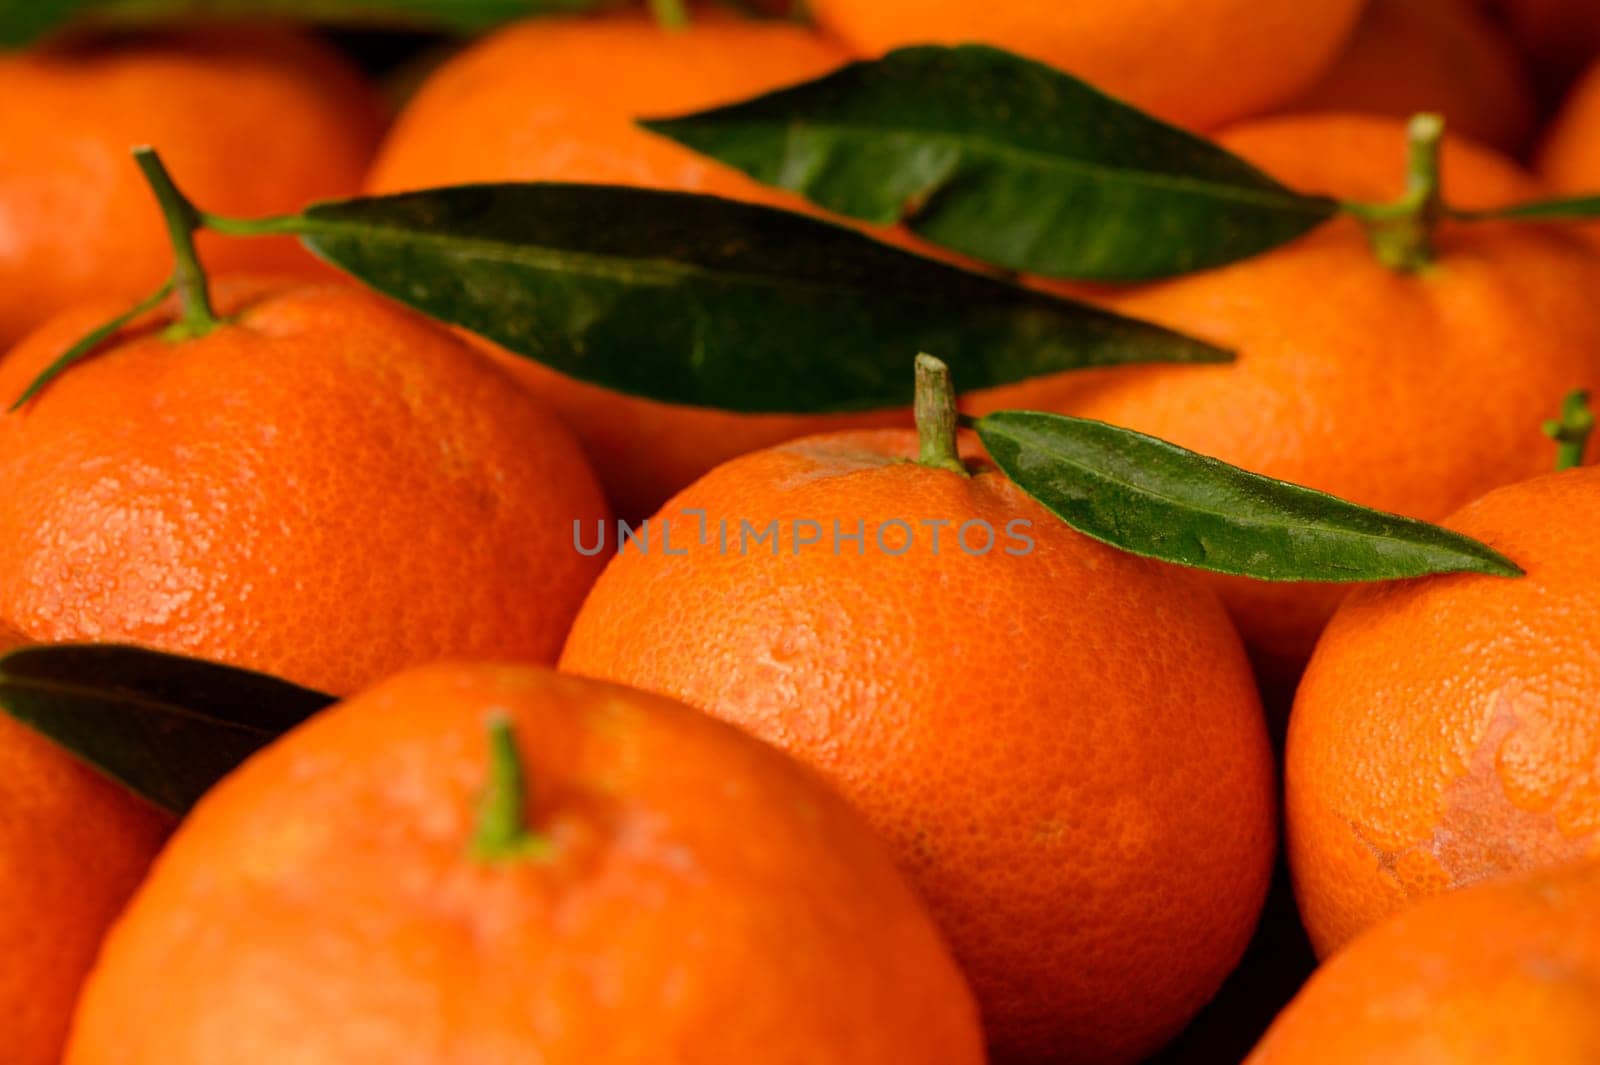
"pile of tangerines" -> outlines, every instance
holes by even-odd
[[[1595,0],[810,0],[810,22],[698,6],[675,28],[641,7],[526,19],[428,56],[387,96],[318,30],[228,24],[69,32],[0,57],[0,399],[0,477],[0,647],[119,643],[260,671],[342,699],[229,773],[181,820],[0,712],[0,1061],[15,1065],[762,1063],[800,1065],[1128,1063],[1161,1060],[1286,1062],[1600,1062],[1600,473],[1582,464],[1589,414],[1575,393],[1600,386],[1600,243],[1585,225],[1438,220],[1427,266],[1406,272],[1380,261],[1354,218],[1232,265],[1138,286],[1068,286],[1077,297],[1231,348],[1233,363],[1109,368],[1022,381],[960,397],[967,415],[1020,406],[1127,426],[1248,470],[1463,532],[1518,563],[1522,579],[1460,573],[1358,587],[1212,576],[1123,552],[1070,529],[994,468],[977,439],[927,409],[844,414],[754,414],[684,407],[571,379],[362,288],[291,241],[173,232],[128,149],[153,144],[194,202],[244,217],[298,210],[312,201],[485,182],[583,182],[701,192],[814,214],[819,208],[644,130],[635,119],[731,104],[906,44],[981,41],[1051,64],[1217,142],[1294,189],[1373,201],[1404,193],[1406,115],[1432,109],[1449,121],[1442,180],[1464,210],[1600,189],[1600,46]],[[935,516],[957,530],[1026,525],[1028,550],[736,551],[681,515],[864,526]],[[1291,956],[1302,927],[1322,965],[1275,1020],[1204,1044],[1205,1009],[1246,955],[1274,880],[1282,838],[1299,916],[1265,923],[1240,981],[1273,1011],[1306,976]],[[573,529],[671,515],[677,549],[582,551]],[[181,295],[120,316],[174,272]],[[31,392],[86,337],[95,348]],[[931,253],[905,229],[880,238]]]

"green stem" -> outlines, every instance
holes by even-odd
[[[524,819],[526,792],[524,769],[517,749],[510,719],[503,714],[494,714],[487,723],[489,746],[489,777],[479,803],[477,827],[470,843],[470,854],[477,860],[489,863],[500,863],[549,857],[552,848],[549,840],[529,829]]]
[[[1442,192],[1441,155],[1445,126],[1444,120],[1436,114],[1419,114],[1412,118],[1408,127],[1407,189],[1400,199],[1390,204],[1345,203],[1345,211],[1361,220],[1366,227],[1373,252],[1384,265],[1401,272],[1416,273],[1431,265],[1435,257],[1434,236],[1439,221],[1446,213]]]
[[[176,186],[154,148],[143,146],[133,149],[133,155],[151,188],[163,213],[176,262],[173,280],[180,302],[181,318],[170,333],[185,338],[205,335],[222,324],[212,305],[207,281],[195,249],[194,234],[203,224],[202,216]]]
[[[919,354],[915,361],[915,417],[920,445],[918,462],[922,465],[967,475],[967,471],[960,459],[957,436],[959,417],[951,374],[946,364],[931,355]]]
[[[159,290],[131,309],[101,325],[83,337],[41,372],[10,407],[8,413],[18,410],[36,396],[52,381],[78,362],[86,358],[112,337],[139,317],[152,311],[163,303],[172,292],[173,283],[169,278]]]
[[[691,22],[684,0],[649,0],[649,6],[653,16],[660,26],[668,31],[680,31],[686,29]]]
[[[250,219],[238,219],[200,211],[199,218],[203,228],[228,236],[249,237],[301,234],[307,230],[307,221],[303,215],[298,214]]]
[[[1548,421],[1543,425],[1544,433],[1558,444],[1557,471],[1566,470],[1582,465],[1589,438],[1596,424],[1596,416],[1588,407],[1589,393],[1580,389],[1572,392],[1565,398],[1559,419]]]

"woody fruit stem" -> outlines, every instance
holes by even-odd
[[[1407,192],[1393,204],[1358,208],[1355,213],[1364,221],[1375,256],[1387,267],[1405,273],[1417,273],[1431,265],[1435,257],[1434,239],[1436,228],[1444,212],[1441,177],[1441,159],[1445,122],[1437,114],[1420,114],[1413,117],[1408,126]]]
[[[915,418],[919,439],[919,464],[967,475],[967,471],[960,459],[957,437],[959,417],[951,374],[946,364],[931,355],[918,354],[915,364]]]
[[[176,186],[154,148],[142,146],[133,150],[134,159],[146,178],[162,211],[175,256],[173,283],[180,301],[181,317],[169,334],[183,338],[198,337],[222,324],[211,303],[208,285],[195,248],[194,234],[202,225],[202,216]]]

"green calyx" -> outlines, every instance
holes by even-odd
[[[1570,393],[1564,401],[1560,417],[1546,422],[1543,427],[1544,434],[1558,444],[1557,471],[1566,470],[1582,465],[1590,436],[1595,427],[1596,417],[1588,405],[1589,395],[1587,391],[1579,389]]]
[[[930,355],[920,353],[915,360],[915,418],[919,439],[918,464],[932,468],[946,470],[966,476],[968,472],[960,458],[957,435],[959,416],[953,383],[947,364]]]
[[[553,848],[549,839],[531,830],[525,822],[526,785],[524,768],[517,750],[511,721],[506,715],[498,713],[491,716],[487,723],[489,746],[489,771],[486,785],[480,797],[476,827],[469,846],[471,856],[480,863],[499,864],[528,860],[542,860],[551,856]]]
[[[1441,115],[1420,113],[1412,118],[1408,127],[1407,189],[1400,199],[1390,204],[1345,204],[1343,208],[1363,222],[1374,253],[1383,264],[1399,272],[1418,273],[1430,266],[1435,259],[1434,238],[1439,221],[1447,213],[1442,193],[1441,160],[1445,123]]]
[[[162,212],[174,251],[175,265],[172,282],[180,301],[180,318],[165,332],[168,338],[174,340],[189,339],[205,335],[223,324],[212,305],[208,285],[195,248],[194,235],[204,224],[203,216],[176,186],[156,151],[152,147],[144,146],[133,149],[134,158],[150,185]]]

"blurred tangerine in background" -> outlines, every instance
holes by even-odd
[[[1350,43],[1329,71],[1283,110],[1287,112],[1328,111],[1358,111],[1407,118],[1422,111],[1442,114],[1451,130],[1513,154],[1523,152],[1532,137],[1537,115],[1536,93],[1525,59],[1510,34],[1481,10],[1476,0],[1371,0]]]
[[[1262,3],[1257,0],[946,0],[809,0],[808,8],[820,24],[865,55],[875,56],[902,45],[980,42],[1015,51],[1067,71],[1168,120],[1194,128],[1210,128],[1283,105],[1309,86],[1332,64],[1356,23],[1366,0],[1295,0],[1291,3]]]
[[[135,145],[157,145],[194,200],[217,212],[244,216],[295,212],[311,201],[355,194],[378,140],[383,118],[376,93],[343,56],[314,38],[283,31],[252,29],[169,32],[64,42],[31,51],[0,54],[0,315],[0,351],[50,315],[84,301],[122,300],[129,304],[152,293],[170,273],[172,259],[157,206],[128,153]],[[213,270],[327,275],[291,237],[244,242],[202,233],[201,256]]]

